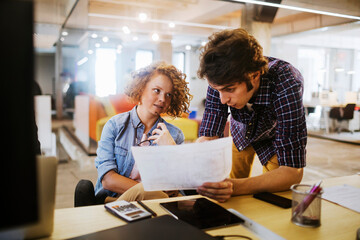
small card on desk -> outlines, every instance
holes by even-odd
[[[155,218],[143,220],[107,230],[97,232],[73,238],[71,240],[93,240],[104,239],[108,240],[117,239],[123,239],[142,240],[146,239],[167,240],[169,239],[174,240],[214,240],[215,238],[209,235],[197,228],[185,222],[176,219],[168,215],[163,215]]]

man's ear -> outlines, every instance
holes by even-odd
[[[252,73],[251,80],[252,84],[255,86],[259,84],[260,82],[260,78],[261,74],[260,71],[255,71],[257,72]]]

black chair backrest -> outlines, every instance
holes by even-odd
[[[356,104],[347,104],[344,109],[344,112],[343,119],[352,119],[354,116],[354,112]]]
[[[339,119],[341,118],[340,109],[339,107],[332,107],[329,113],[329,116],[330,118]]]

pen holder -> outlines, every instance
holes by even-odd
[[[291,186],[292,194],[292,211],[291,220],[294,224],[305,227],[317,227],[321,225],[320,218],[321,220],[321,196],[323,192],[321,191],[317,193],[310,193],[312,186],[304,184],[295,184]]]

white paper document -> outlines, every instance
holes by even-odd
[[[358,188],[348,185],[344,185],[329,187],[325,188],[323,193],[322,198],[340,205],[347,208],[351,209],[359,213],[360,213],[360,188]]]
[[[216,182],[221,181],[228,177],[230,173],[232,165],[232,138],[228,137],[215,140],[198,143],[183,144],[179,145],[163,146],[132,147],[132,152],[136,163],[138,167],[145,191],[170,190],[195,189],[200,186],[205,182]]]

